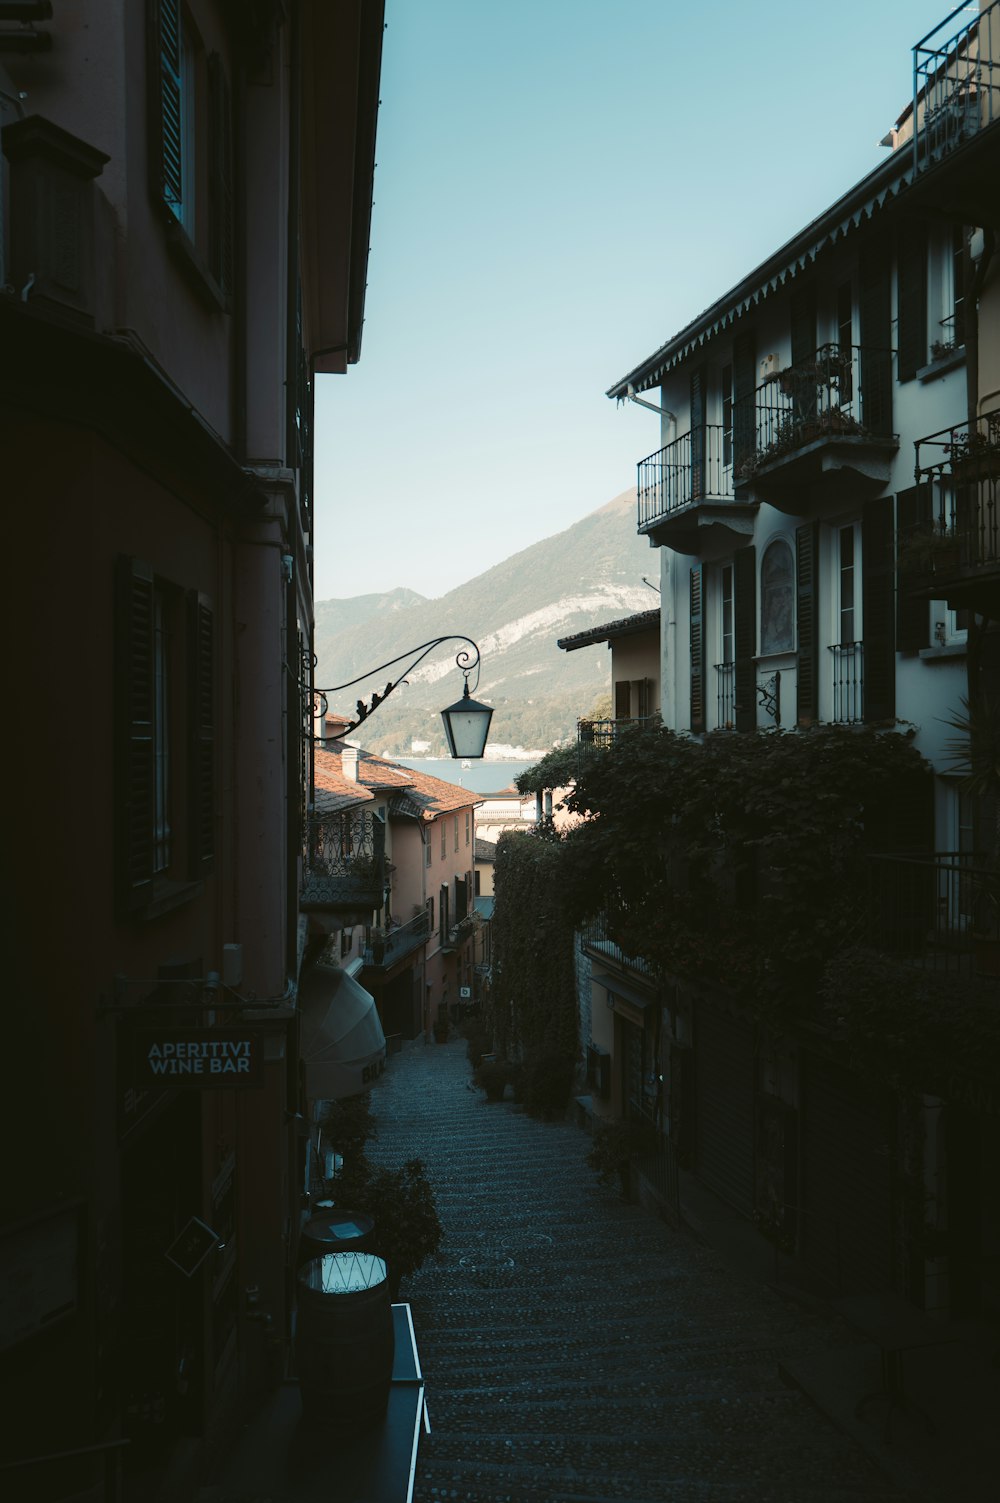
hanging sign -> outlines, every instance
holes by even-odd
[[[151,1086],[220,1089],[262,1086],[263,1036],[259,1029],[210,1029],[190,1027],[186,1028],[137,1029],[134,1036],[133,1053],[133,1085],[139,1089]]]

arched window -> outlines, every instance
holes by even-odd
[[[761,564],[760,585],[761,610],[760,649],[762,655],[794,650],[794,568],[792,552],[788,542],[779,539],[771,543],[764,552]]]

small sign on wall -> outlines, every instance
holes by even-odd
[[[136,1088],[148,1087],[222,1089],[262,1086],[263,1039],[260,1030],[187,1028],[140,1029],[135,1032],[133,1051],[133,1083]]]

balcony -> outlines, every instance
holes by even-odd
[[[652,727],[661,725],[661,718],[659,714],[646,716],[609,718],[597,720],[582,719],[577,722],[578,744],[606,749],[611,746],[624,731],[634,727]]]
[[[638,530],[656,546],[667,545],[679,553],[700,554],[726,550],[752,537],[755,502],[735,498],[733,488],[732,435],[718,425],[703,425],[680,437],[662,449],[640,461],[637,468]]]
[[[1000,144],[995,126],[1000,118],[1000,0],[995,0],[972,19],[957,21],[954,11],[914,47],[913,160],[916,195],[927,198],[959,223],[982,224],[995,203],[995,172]]]
[[[892,461],[900,443],[892,431],[893,351],[832,344],[821,346],[813,356],[773,375],[755,390],[752,424],[747,413],[748,443],[738,457],[735,470],[735,494],[748,494],[793,514],[808,513],[818,500],[826,504],[881,492],[889,481]]]
[[[653,978],[653,969],[643,956],[630,953],[623,948],[615,936],[613,923],[607,913],[601,913],[588,923],[582,931],[583,944],[591,955],[606,961],[611,961],[644,977]]]
[[[424,909],[407,923],[393,927],[383,928],[373,928],[370,932],[369,941],[362,953],[365,969],[387,972],[423,946],[430,936],[429,914]]]
[[[369,923],[383,903],[386,877],[384,855],[385,825],[368,811],[353,810],[326,815],[316,815],[306,820],[300,907],[303,912],[334,915],[343,926]]]
[[[1000,976],[1000,889],[996,875],[983,870],[983,857],[975,853],[942,852],[923,858],[883,855],[869,857],[867,901],[863,923],[864,940],[871,946],[918,968],[966,976],[981,975]]]
[[[920,439],[916,445],[918,485],[922,486],[920,520],[899,534],[899,563],[901,580],[909,594],[946,601],[952,609],[969,608],[992,617],[1000,613],[1000,518],[998,512],[1000,477],[1000,409],[982,415],[974,424],[963,424]]]

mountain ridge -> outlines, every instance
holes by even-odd
[[[316,603],[317,685],[343,683],[425,641],[450,634],[474,638],[482,654],[480,681],[471,691],[496,707],[490,741],[543,748],[575,737],[576,721],[609,686],[609,661],[599,650],[565,654],[556,647],[557,638],[649,607],[651,591],[642,581],[642,569],[648,570],[648,544],[635,531],[635,488],[613,498],[569,527],[523,549],[438,598],[427,598],[405,588],[356,598],[361,614],[353,613],[351,599]],[[415,669],[359,737],[370,750],[405,756],[413,739],[431,742],[432,751],[445,750],[439,712],[445,700],[458,699],[463,682],[454,660],[463,643],[445,642]],[[330,709],[354,716],[354,701],[384,689],[379,674],[330,700]],[[405,663],[383,670],[393,680]],[[445,681],[455,690],[441,694]]]

